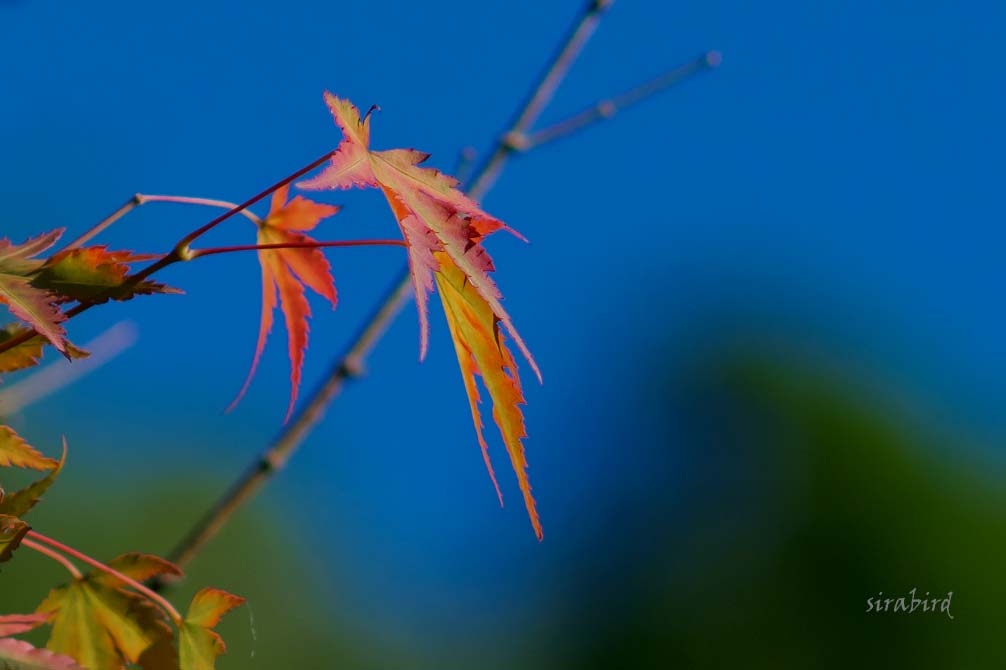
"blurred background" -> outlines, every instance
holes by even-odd
[[[536,542],[498,435],[487,433],[507,507],[501,510],[482,463],[447,330],[435,300],[430,356],[420,366],[415,309],[407,306],[370,360],[366,377],[348,389],[289,465],[192,565],[177,602],[209,583],[250,598],[221,628],[230,648],[219,668],[1001,667],[1006,547],[1006,416],[1001,213],[1006,89],[1000,67],[1006,5],[994,2],[623,2],[615,5],[541,121],[545,125],[713,48],[722,51],[724,65],[579,134],[514,160],[484,204],[531,240],[490,239],[506,304],[545,373],[541,388],[525,369],[530,474],[546,534]],[[465,145],[487,151],[581,7],[581,1],[258,2],[90,3],[0,1],[0,157],[4,235],[16,240],[59,226],[77,235],[138,191],[242,200],[334,146],[340,136],[321,100],[323,89],[383,109],[371,122],[374,147],[414,146],[433,153],[432,165],[451,171]],[[4,419],[50,455],[64,433],[70,444],[69,466],[30,520],[37,529],[104,558],[132,549],[164,554],[280,429],[289,393],[284,329],[277,325],[252,388],[235,412],[223,414],[251,363],[259,315],[259,278],[255,256],[234,254],[168,269],[162,278],[188,293],[108,305],[71,322],[70,337],[83,344],[123,318],[131,319],[137,341],[96,372]],[[341,303],[335,313],[316,300],[303,393],[319,381],[384,291],[403,259],[398,249],[332,250]],[[159,252],[212,215],[198,208],[152,204],[132,213],[99,239],[114,247]],[[325,239],[388,237],[398,231],[379,194],[356,191],[321,195],[346,209],[317,231]],[[28,611],[61,576],[59,567],[22,551],[0,574],[0,610]],[[907,595],[912,588],[952,599],[952,613],[866,613],[867,597]],[[211,245],[252,243],[253,226],[239,217],[213,233]]]

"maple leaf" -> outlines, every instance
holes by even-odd
[[[537,537],[542,540],[542,530],[526,470],[527,466],[522,441],[526,436],[523,414],[519,406],[525,403],[514,358],[505,344],[505,339],[499,327],[499,319],[489,304],[466,278],[465,274],[444,254],[440,252],[438,260],[439,268],[435,275],[449,328],[455,347],[478,439],[487,468],[502,505],[502,497],[492,467],[483,433],[483,425],[479,409],[480,398],[475,376],[480,376],[492,402],[493,418],[501,433],[520,487],[528,514]]]
[[[50,257],[33,278],[32,285],[49,290],[56,294],[61,302],[75,301],[104,302],[108,300],[126,301],[137,295],[146,295],[158,293],[181,293],[181,291],[148,279],[135,283],[126,281],[130,270],[129,264],[159,258],[157,255],[137,254],[127,251],[109,251],[105,245],[64,250]]]
[[[7,305],[12,314],[30,325],[62,353],[66,353],[65,331],[60,324],[66,317],[57,306],[59,297],[49,291],[32,285],[30,277],[43,266],[44,261],[32,258],[50,247],[62,236],[63,228],[30,239],[19,245],[14,245],[6,238],[0,240],[0,302]]]
[[[179,646],[180,670],[213,670],[216,658],[226,651],[226,645],[218,633],[213,629],[225,614],[244,603],[245,599],[228,593],[219,589],[207,588],[198,592],[191,601],[188,612],[179,630]]]
[[[0,637],[4,637],[27,632],[45,623],[46,619],[45,615],[35,613],[35,614],[0,615]]]
[[[245,599],[218,589],[208,588],[200,591],[194,596],[186,616],[179,626],[177,648],[173,645],[170,637],[163,637],[144,653],[139,664],[146,670],[213,670],[216,658],[226,651],[226,646],[219,634],[212,630],[226,613],[244,603]]]
[[[304,354],[308,341],[310,308],[305,293],[305,286],[328,300],[334,309],[337,303],[337,295],[329,263],[320,249],[316,248],[259,249],[258,254],[262,272],[262,289],[263,299],[259,335],[251,368],[243,385],[231,406],[232,409],[245,394],[255,373],[273,323],[273,313],[277,305],[277,291],[288,334],[288,346],[291,365],[291,395],[286,417],[291,415],[298,393]],[[273,193],[269,215],[258,224],[258,244],[311,243],[316,241],[304,233],[314,228],[320,221],[337,213],[341,208],[314,202],[298,195],[286,203],[289,187],[285,186]]]
[[[34,507],[58,476],[65,463],[67,448],[65,438],[63,444],[63,453],[60,461],[55,461],[51,459],[43,459],[52,462],[52,468],[46,476],[11,494],[7,494],[0,488],[0,515],[8,515],[16,517],[23,516]]]
[[[53,459],[46,457],[29,445],[10,427],[0,425],[0,467],[11,467],[28,468],[36,470],[51,470],[57,466],[58,462]]]
[[[92,572],[66,585],[53,589],[39,606],[37,612],[47,614],[52,630],[47,649],[72,657],[89,670],[120,670],[128,664],[135,664],[147,648],[172,631],[161,610],[139,595],[125,589],[122,581],[104,572]],[[106,564],[131,579],[143,580],[158,574],[181,574],[177,567],[162,559],[146,555],[126,554]]]
[[[13,670],[83,670],[73,658],[55,653],[47,649],[39,649],[24,641],[8,638],[0,640],[0,668],[9,668]]]
[[[331,160],[331,164],[315,177],[298,183],[299,188],[316,190],[379,187],[391,206],[409,248],[409,262],[420,320],[420,358],[424,358],[428,345],[427,297],[433,286],[432,274],[438,270],[437,251],[445,254],[464,275],[506,329],[540,380],[541,374],[533,358],[502,305],[500,291],[488,274],[493,268],[492,261],[480,242],[485,235],[503,228],[521,237],[502,222],[486,213],[473,201],[456,188],[460,182],[436,169],[419,167],[430,155],[411,149],[370,151],[370,112],[362,120],[358,109],[351,103],[326,92],[325,99],[344,137]]]
[[[31,528],[23,521],[15,516],[0,514],[0,563],[8,561],[12,557],[13,553],[20,545],[21,541]]]

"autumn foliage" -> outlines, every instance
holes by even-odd
[[[420,359],[429,348],[429,295],[436,289],[443,306],[480,448],[495,486],[481,410],[480,381],[514,469],[535,534],[541,539],[542,531],[526,470],[523,442],[526,433],[521,406],[525,401],[511,342],[541,380],[539,369],[502,304],[502,295],[490,275],[495,269],[483,243],[494,232],[511,229],[464,194],[455,179],[423,165],[429,155],[412,149],[371,150],[370,113],[363,115],[349,102],[328,93],[324,96],[343,138],[322,171],[294,184],[301,190],[379,189],[389,205],[402,239],[318,241],[318,232],[340,208],[290,193],[290,183],[309,172],[306,167],[182,239],[167,254],[142,254],[86,245],[94,235],[89,233],[53,252],[64,230],[49,231],[19,244],[0,240],[0,299],[14,319],[0,331],[0,372],[9,373],[38,365],[47,346],[70,360],[89,355],[70,342],[66,323],[78,314],[108,301],[181,292],[150,278],[166,266],[220,253],[256,250],[261,265],[262,311],[250,372],[234,403],[248,389],[274,323],[276,307],[283,313],[291,370],[287,420],[296,407],[309,330],[311,292],[335,308],[339,297],[325,248],[378,244],[405,247],[418,309]],[[149,670],[208,670],[226,647],[214,629],[222,616],[244,600],[214,587],[198,592],[183,616],[166,599],[145,585],[150,579],[182,576],[178,566],[154,556],[132,552],[103,562],[32,529],[25,518],[57,478],[66,461],[66,444],[59,460],[43,454],[7,426],[0,426],[0,467],[39,471],[36,481],[17,491],[0,491],[0,563],[14,561],[23,550],[34,550],[65,566],[69,582],[54,587],[33,613],[0,615],[0,667],[107,670],[139,667]],[[204,232],[240,213],[256,225],[254,244],[208,249],[191,247]],[[50,628],[45,649],[13,637],[43,626]],[[248,208],[271,194],[270,210],[262,219]],[[248,227],[233,226],[240,240],[247,240]],[[147,201],[197,201],[164,196]]]

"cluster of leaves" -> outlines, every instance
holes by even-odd
[[[493,404],[493,417],[503,438],[536,536],[541,540],[542,530],[528,478],[523,443],[526,433],[521,405],[525,403],[516,363],[505,343],[502,325],[541,381],[541,372],[501,303],[501,293],[489,274],[496,269],[481,241],[495,231],[506,230],[524,239],[501,221],[488,214],[457,188],[460,182],[434,169],[420,166],[430,155],[412,149],[370,150],[370,112],[362,118],[355,105],[326,92],[325,99],[344,138],[321,174],[296,184],[302,190],[379,188],[387,199],[405,241],[420,322],[420,360],[425,356],[429,342],[428,294],[437,286],[455,347],[477,436],[490,477],[503,504],[483,433],[477,377],[481,378]],[[258,228],[257,244],[267,247],[258,251],[262,274],[262,308],[258,338],[251,369],[232,406],[243,397],[253,377],[273,325],[273,313],[279,305],[285,320],[291,366],[291,393],[287,413],[288,420],[296,402],[308,340],[310,309],[305,290],[309,288],[336,307],[337,293],[330,263],[307,232],[339,211],[339,207],[315,202],[299,195],[289,200],[289,189],[285,185],[274,192],[269,213],[263,220],[247,212]],[[273,248],[286,243],[290,248]]]
[[[115,670],[138,666],[146,670],[210,670],[226,646],[213,629],[223,615],[244,601],[219,589],[203,589],[194,598],[184,619],[169,606],[165,608],[140,582],[165,573],[181,577],[181,571],[168,561],[148,554],[128,553],[103,564],[33,532],[23,517],[36,505],[62,469],[66,456],[66,447],[59,461],[44,456],[7,426],[0,426],[0,466],[46,471],[46,475],[11,495],[0,489],[0,563],[13,559],[15,552],[29,546],[59,560],[71,570],[72,582],[54,588],[32,614],[0,615],[0,667],[23,669],[61,669]],[[40,649],[13,637],[46,624],[52,627],[46,648]],[[98,569],[82,575],[60,550],[72,552],[71,557],[85,558]],[[53,544],[57,548],[38,546],[37,538]]]
[[[435,169],[420,166],[430,155],[412,149],[370,150],[370,111],[362,117],[355,105],[326,92],[325,99],[344,137],[323,172],[296,185],[304,190],[380,188],[392,210],[406,245],[420,322],[420,360],[426,355],[429,339],[428,296],[437,286],[455,348],[477,436],[491,478],[502,503],[483,431],[477,377],[482,379],[537,537],[543,535],[527,474],[523,443],[526,433],[521,405],[525,403],[515,359],[506,345],[505,330],[541,381],[541,372],[501,303],[501,293],[489,274],[496,269],[482,242],[489,235],[502,229],[520,235],[458,190],[459,182]],[[185,243],[164,257],[109,250],[104,246],[80,247],[73,244],[44,260],[36,257],[54,245],[63,231],[57,230],[16,245],[0,239],[0,299],[24,325],[12,325],[0,333],[0,372],[16,370],[38,364],[44,340],[69,358],[87,355],[67,341],[63,321],[78,311],[109,300],[127,300],[137,295],[178,292],[148,278],[146,272],[130,276],[130,263],[159,258],[158,264],[198,257]],[[323,220],[336,214],[340,208],[296,196],[291,199],[286,181],[274,191],[270,211],[264,219],[236,208],[256,223],[263,296],[259,333],[251,368],[235,402],[243,396],[252,379],[273,324],[274,310],[280,306],[285,321],[291,365],[291,389],[287,420],[295,407],[308,340],[310,309],[306,294],[307,287],[336,307],[337,293],[330,265],[320,247],[350,243],[320,243],[307,235]],[[63,312],[62,305],[75,302],[77,306]],[[250,248],[235,247],[212,250],[216,252]]]
[[[525,403],[515,359],[507,346],[504,330],[541,380],[538,368],[501,303],[501,294],[489,274],[496,268],[481,242],[494,231],[513,230],[484,211],[458,189],[457,180],[422,165],[429,155],[410,149],[370,150],[370,112],[362,117],[353,104],[326,93],[326,101],[345,139],[331,155],[331,163],[319,174],[296,185],[305,190],[379,188],[389,203],[405,242],[384,242],[406,246],[419,315],[421,360],[429,342],[428,295],[437,287],[456,351],[478,439],[490,476],[499,495],[483,432],[477,379],[481,377],[513,466],[536,536],[543,534],[526,472],[523,442],[526,435],[521,405]],[[176,566],[156,556],[134,553],[122,555],[105,564],[32,530],[24,518],[60,474],[66,459],[66,445],[59,461],[43,456],[7,426],[0,426],[0,467],[23,468],[47,473],[35,482],[9,495],[0,488],[0,563],[10,561],[18,550],[28,547],[65,565],[73,580],[52,590],[33,614],[0,615],[0,667],[107,670],[138,667],[148,670],[211,670],[225,646],[214,628],[223,615],[244,601],[217,588],[199,591],[183,618],[168,601],[142,584],[151,578],[182,574]],[[279,306],[285,319],[291,368],[291,393],[287,418],[295,405],[308,338],[308,287],[336,307],[337,294],[330,264],[320,248],[372,242],[318,242],[307,234],[340,208],[289,194],[289,178],[274,190],[269,214],[263,219],[239,207],[220,219],[241,211],[257,225],[257,245],[195,251],[187,245],[216,222],[209,223],[163,257],[72,243],[45,258],[39,258],[58,242],[64,230],[48,232],[18,244],[0,239],[0,300],[18,321],[0,329],[0,374],[37,366],[47,345],[71,360],[89,355],[69,342],[63,322],[79,312],[109,300],[124,301],[139,295],[179,292],[147,277],[162,266],[212,253],[257,249],[261,266],[263,300],[258,340],[251,369],[235,403],[251,382]],[[13,637],[46,624],[52,628],[45,650]],[[145,270],[132,275],[131,264],[154,260]],[[85,562],[95,570],[82,574],[71,559]]]

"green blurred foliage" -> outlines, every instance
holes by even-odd
[[[656,391],[654,398],[688,395],[685,412],[700,429],[687,449],[706,453],[709,476],[695,484],[699,491],[682,524],[661,522],[675,511],[664,507],[647,519],[642,547],[614,549],[634,553],[631,574],[589,577],[572,612],[579,634],[568,641],[565,667],[810,668],[891,667],[934,668],[1003,668],[1002,626],[1006,581],[1000,569],[1006,557],[1006,492],[998,475],[976,459],[974,446],[943,437],[900,411],[881,389],[849,381],[818,363],[753,354],[713,357],[684,384]],[[866,598],[905,596],[913,587],[941,598],[953,590],[952,619],[941,613],[866,613]]]
[[[217,586],[248,598],[248,603],[225,617],[218,628],[228,645],[228,653],[218,661],[217,668],[287,668],[376,667],[388,663],[400,668],[403,663],[391,644],[356,628],[349,614],[318,597],[319,587],[330,585],[329,577],[339,569],[312,559],[310,533],[299,533],[297,523],[276,513],[277,501],[268,493],[260,502],[241,512],[189,569],[184,583],[165,593],[183,613],[194,593],[204,586]],[[158,481],[117,483],[117,488],[106,488],[109,473],[93,473],[94,486],[79,487],[86,477],[73,477],[56,484],[43,502],[27,518],[34,527],[102,560],[131,550],[166,555],[172,544],[218,494],[220,481],[192,481],[192,475],[179,472]],[[41,602],[50,587],[65,582],[68,575],[60,565],[23,548],[0,570],[0,612],[30,612]],[[45,629],[25,637],[38,644],[44,644]]]

